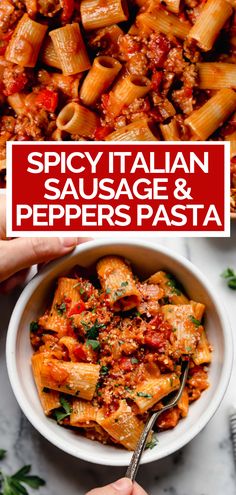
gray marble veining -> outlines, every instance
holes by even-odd
[[[5,356],[5,342],[7,326],[10,315],[18,294],[7,296],[1,296],[0,307],[0,447],[9,451],[3,465],[9,472],[20,467],[25,463],[30,463],[34,472],[46,479],[47,485],[40,490],[41,495],[61,495],[65,493],[69,495],[84,495],[87,490],[97,485],[105,484],[123,475],[125,468],[113,468],[90,464],[73,458],[60,451],[40,436],[20,411],[11,390],[6,371]],[[236,402],[236,365],[235,363],[229,388],[222,404],[214,417],[207,426],[194,440],[181,450],[165,459],[141,467],[139,472],[138,479],[150,495],[236,495],[236,482],[229,430],[228,416],[229,406]],[[229,316],[234,331],[236,334],[236,293],[228,289],[219,275],[227,266],[236,266],[236,225],[233,226],[231,239],[205,239],[201,238],[191,239],[172,239],[162,238],[155,241],[152,237],[152,242],[160,243],[177,251],[187,257],[200,268],[214,285],[216,291],[222,298]]]

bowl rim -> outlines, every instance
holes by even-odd
[[[220,379],[218,383],[217,390],[212,400],[197,422],[176,441],[171,445],[166,447],[164,454],[158,453],[158,449],[153,449],[151,458],[143,456],[141,463],[144,464],[164,458],[180,449],[194,438],[207,424],[214,415],[221,403],[226,392],[231,375],[234,351],[232,330],[226,313],[224,307],[215,294],[215,290],[203,273],[191,262],[186,258],[173,250],[159,244],[139,239],[127,239],[118,240],[106,239],[99,239],[86,242],[76,247],[74,251],[63,257],[55,260],[49,263],[37,274],[30,281],[23,290],[16,304],[12,313],[8,328],[6,344],[6,359],[8,375],[11,386],[16,399],[22,411],[29,421],[40,434],[52,444],[66,453],[83,460],[101,465],[124,466],[128,464],[129,460],[122,460],[122,458],[112,459],[112,455],[105,458],[97,458],[96,453],[87,454],[73,445],[71,445],[48,427],[43,424],[34,411],[31,415],[31,408],[27,408],[27,404],[22,393],[21,384],[17,370],[17,362],[15,353],[18,330],[18,325],[27,302],[45,277],[58,265],[63,261],[77,255],[82,252],[89,250],[93,250],[101,246],[130,245],[136,247],[140,247],[149,248],[166,255],[181,264],[201,283],[208,293],[216,308],[223,333],[224,343],[224,359]]]

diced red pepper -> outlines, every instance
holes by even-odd
[[[133,365],[130,358],[122,357],[119,361],[119,365],[120,369],[124,370],[122,371],[128,371],[126,372],[132,371],[133,367]]]
[[[94,139],[98,141],[103,140],[104,140],[104,138],[112,132],[112,128],[109,126],[100,126],[96,128],[94,135]]]
[[[9,96],[15,93],[22,91],[28,81],[27,77],[25,73],[21,73],[16,75],[16,79],[8,81],[6,86],[6,83],[4,93],[7,96]]]
[[[166,339],[165,339],[163,334],[158,332],[152,331],[147,331],[147,332],[145,336],[145,344],[154,349],[160,349],[164,347],[166,342]]]
[[[185,87],[184,92],[185,96],[188,97],[192,97],[193,90],[191,90],[193,89],[189,87]]]
[[[73,352],[76,360],[81,361],[87,361],[87,355],[82,345],[78,344],[74,349]]]
[[[68,317],[70,317],[74,315],[79,314],[84,311],[85,311],[85,305],[83,301],[82,300],[80,301],[73,306],[70,310],[68,314]]]
[[[12,36],[13,32],[13,30],[11,30],[4,34],[2,32],[0,35],[0,56],[4,55],[9,42]]]
[[[55,112],[56,108],[58,104],[58,93],[49,89],[45,88],[44,88],[39,91],[39,92],[36,97],[35,101],[36,105],[40,106],[40,107],[45,109],[47,111],[51,112]]]
[[[69,21],[73,13],[75,7],[74,2],[74,0],[61,0],[61,4],[63,11],[61,17],[62,21],[65,22]]]
[[[152,86],[151,87],[152,90],[155,91],[159,90],[160,85],[163,77],[163,73],[159,71],[158,72],[154,72],[151,79]]]

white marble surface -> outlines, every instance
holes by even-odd
[[[19,468],[23,463],[32,463],[33,471],[47,480],[47,486],[40,490],[40,494],[60,495],[64,494],[73,495],[82,495],[93,486],[104,484],[124,475],[124,469],[107,467],[91,464],[77,460],[61,452],[40,436],[21,413],[11,390],[6,371],[5,356],[5,340],[8,321],[18,294],[8,296],[1,296],[0,305],[0,447],[8,450],[8,455],[4,464],[7,469],[11,470]],[[141,467],[139,472],[138,479],[150,495],[234,495],[236,491],[236,482],[229,431],[228,414],[230,406],[236,402],[236,363],[235,361],[231,382],[221,407],[206,428],[193,441],[180,451],[163,460]],[[236,335],[236,292],[228,289],[219,275],[228,265],[236,268],[236,222],[234,222],[231,239],[161,239],[154,241],[170,247],[187,257],[201,269],[209,279],[224,302],[234,332]]]

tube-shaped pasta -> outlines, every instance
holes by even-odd
[[[188,415],[189,405],[189,400],[187,388],[185,387],[178,402],[178,409],[180,410],[181,414],[182,417],[186,417]]]
[[[55,50],[52,40],[49,35],[47,36],[43,44],[40,54],[40,58],[42,63],[50,67],[55,67],[53,68],[61,69],[61,64]]]
[[[72,426],[76,426],[80,427],[81,423],[85,423],[87,427],[87,423],[96,421],[97,411],[95,407],[90,402],[83,400],[78,399],[74,399],[73,401],[72,410],[70,417],[70,423]]]
[[[168,124],[160,124],[160,126],[159,126],[163,137],[165,141],[179,141],[180,139],[178,130],[177,123],[175,119],[172,119],[170,123]]]
[[[138,306],[141,300],[141,296],[139,291],[136,286],[131,268],[125,261],[123,258],[116,256],[105,256],[99,260],[96,267],[99,279],[103,290],[107,292],[110,304],[114,311],[119,311],[121,310],[126,311]]]
[[[75,395],[83,399],[92,400],[99,377],[99,365],[88,363],[80,363],[70,362],[49,358],[44,358],[41,365],[40,373],[42,386],[50,389],[55,390],[71,395]]]
[[[104,430],[108,432],[111,437],[119,443],[126,447],[129,450],[134,450],[136,446],[144,427],[144,423],[139,419],[135,415],[132,410],[130,406],[124,401],[120,401],[119,408],[113,413],[109,416],[105,415],[101,409],[98,411],[97,418],[97,422]]]
[[[178,14],[180,10],[180,0],[165,0],[165,5],[168,11],[172,12],[176,14]]]
[[[119,61],[112,57],[108,56],[100,56],[95,58],[93,64],[86,77],[82,85],[80,93],[80,98],[82,102],[86,105],[94,105],[103,92],[105,92],[111,85],[122,67]]]
[[[71,102],[64,107],[59,114],[56,122],[59,129],[67,132],[70,134],[78,134],[85,137],[93,137],[96,128],[99,124],[99,119],[95,113],[80,105],[74,102]]]
[[[50,311],[44,315],[39,319],[39,323],[43,328],[57,332],[59,336],[63,336],[67,329],[67,322],[66,318],[67,312],[73,314],[73,310],[81,301],[81,297],[79,292],[76,287],[77,279],[72,279],[65,277],[59,277],[58,284],[55,293]]]
[[[145,412],[167,395],[179,388],[180,384],[179,377],[174,372],[169,374],[163,374],[156,378],[151,378],[141,383],[136,387],[135,392],[132,396],[132,400],[137,404],[141,413]]]
[[[201,336],[201,337],[195,352],[193,356],[193,360],[196,365],[207,364],[211,362],[211,354],[210,350],[209,345],[205,331],[203,329]]]
[[[44,353],[37,353],[32,356],[32,369],[35,382],[38,392],[41,403],[45,414],[48,415],[55,409],[60,408],[60,400],[58,391],[51,390],[46,387],[45,390],[42,383],[41,376],[41,369],[42,363],[45,357]]]
[[[178,17],[171,13],[167,12],[161,8],[152,12],[145,12],[137,16],[137,24],[140,29],[145,32],[145,31],[149,32],[152,31],[161,32],[168,35],[172,34],[173,35],[181,39],[185,39],[189,32],[190,26],[187,22],[181,21]]]
[[[231,158],[235,157],[236,155],[236,131],[230,134],[225,136],[225,141],[230,141],[230,154]]]
[[[68,24],[65,26],[54,30],[49,33],[53,43],[56,53],[61,65],[62,71],[64,75],[71,75],[79,73],[85,71],[89,69],[91,65],[87,53],[86,49],[80,30],[79,23],[74,23],[72,24]]]
[[[213,96],[202,106],[196,110],[185,120],[185,124],[189,126],[193,134],[195,139],[200,140],[205,140],[212,134],[216,131],[218,127],[222,125],[225,121],[236,108],[236,93],[231,89],[221,89]]]
[[[37,61],[39,52],[45,35],[48,27],[32,20],[28,15],[29,14],[24,14],[20,21],[19,21],[11,39],[8,45],[5,56],[6,60],[13,63],[26,67],[34,67]]]
[[[215,62],[204,62],[198,64],[199,84],[199,89],[209,89],[234,88],[236,89],[236,64],[229,63]]]
[[[100,28],[104,27],[124,21],[128,20],[128,10],[126,0],[111,0],[107,1],[97,0],[82,0],[80,5],[81,19],[85,30],[91,30]]]
[[[194,40],[203,51],[207,51],[211,50],[216,39],[227,20],[231,15],[233,11],[232,7],[228,1],[224,0],[208,0],[205,4],[196,22],[189,32],[188,36],[189,40]]]
[[[140,119],[142,120],[135,121],[128,125],[124,126],[108,135],[105,139],[107,141],[158,141],[157,137],[153,133],[147,119]]]
[[[20,115],[26,112],[25,102],[26,94],[22,93],[15,93],[7,97],[7,99],[8,103],[17,115]]]
[[[0,14],[1,14],[7,17],[11,15],[14,11],[14,7],[11,2],[10,2],[7,0],[1,0],[0,10]]]
[[[111,112],[114,116],[118,115],[124,106],[127,106],[133,102],[137,98],[144,97],[148,93],[151,88],[151,83],[149,79],[143,76],[128,75],[126,77],[119,79],[113,90],[110,92],[108,104]]]
[[[168,304],[161,307],[161,311],[164,317],[164,320],[168,322],[171,326],[173,330],[173,339],[174,341],[173,346],[175,350],[175,354],[185,354],[192,355],[194,354],[202,332],[202,327],[197,317],[198,313],[195,312],[195,305],[193,302],[190,304],[176,305]]]

